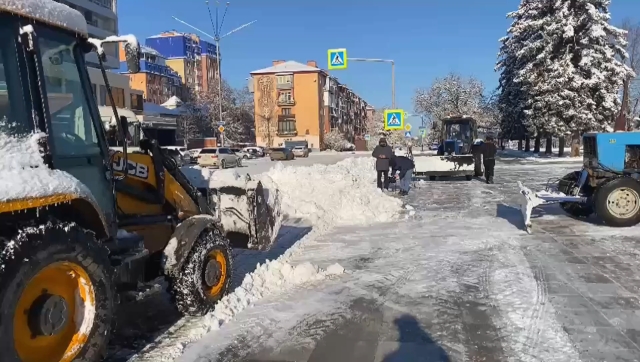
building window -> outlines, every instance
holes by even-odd
[[[125,94],[124,89],[116,87],[111,87],[113,97],[114,101],[116,107],[121,108],[125,108]],[[111,103],[109,97],[107,97],[106,102],[106,106],[111,106]]]
[[[277,84],[292,84],[293,79],[293,75],[278,75],[280,76],[276,76]]]
[[[278,121],[278,133],[281,134],[288,134],[295,133],[296,131],[296,121],[294,120],[280,120],[282,121]]]
[[[281,111],[282,111],[282,115],[289,115],[293,114],[291,112],[291,108],[282,108]]]
[[[293,95],[292,91],[282,91],[284,92],[280,92],[279,99],[282,102],[289,102],[293,101]]]
[[[139,94],[132,93],[130,94],[131,102],[131,109],[134,110],[143,111],[143,96]]]

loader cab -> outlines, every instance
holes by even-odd
[[[450,117],[442,120],[442,129],[439,153],[441,154],[456,155],[467,154],[471,153],[471,149],[473,142],[477,137],[477,127],[476,122],[473,118],[466,116],[462,116],[458,117]]]
[[[108,146],[85,63],[85,55],[95,49],[85,34],[36,19],[30,18],[0,9],[0,85],[0,132],[14,136],[20,136],[40,132],[47,134],[44,154],[45,162],[52,168],[65,171],[76,178],[89,188],[105,221],[110,225],[115,225],[115,202],[110,171]]]

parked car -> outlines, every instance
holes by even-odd
[[[244,148],[242,151],[248,155],[250,159],[254,159],[264,157],[264,153],[261,151],[255,148]]]
[[[198,165],[204,167],[217,167],[221,169],[229,167],[241,167],[241,158],[231,151],[231,149],[224,147],[219,148],[204,148],[199,152],[198,157]]]
[[[201,150],[203,150],[200,148],[195,149],[187,150],[190,155],[190,163],[197,164],[198,160],[198,156]]]
[[[293,148],[292,151],[295,157],[303,157],[305,158],[309,156],[309,150],[307,147],[301,146],[297,146]]]
[[[164,146],[161,148],[168,150],[174,150],[179,151],[183,159],[184,163],[188,164],[191,163],[191,156],[190,152],[185,148],[187,147],[179,146]]]
[[[430,145],[429,149],[432,150],[438,150],[439,146],[439,144],[437,143],[432,143],[434,144]]]
[[[233,152],[242,159],[246,160],[250,158],[256,158],[254,157],[253,157],[248,153],[239,148],[231,148],[232,153]]]
[[[177,149],[171,148],[167,148],[163,147],[164,152],[175,161],[178,167],[182,167],[189,162],[186,162],[182,154]]]
[[[295,156],[293,152],[292,149],[288,148],[272,148],[270,149],[269,150],[269,154],[271,161],[280,160],[292,160],[296,157]]]
[[[245,147],[242,152],[246,152],[248,154],[252,154],[256,156],[257,157],[264,157],[266,154],[265,149],[261,147]]]

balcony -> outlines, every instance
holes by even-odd
[[[279,106],[293,106],[296,104],[295,100],[291,99],[282,98],[278,99],[277,104]]]

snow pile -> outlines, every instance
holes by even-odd
[[[65,5],[54,1],[48,0],[0,0],[0,7],[13,13],[27,17],[34,18],[51,24],[60,26],[83,34],[87,34],[87,23],[83,15],[79,12]]]
[[[306,167],[286,167],[280,162],[267,173],[258,176],[263,182],[267,189],[273,181],[282,196],[282,204],[283,212],[292,217],[299,217],[309,220],[315,228],[324,231],[336,226],[363,225],[393,220],[402,208],[402,203],[399,199],[379,194],[375,184],[375,175],[374,160],[367,158],[349,158],[332,165],[321,165],[317,164]]]
[[[306,283],[322,280],[331,275],[340,275],[344,273],[344,268],[338,264],[334,264],[324,270],[308,262],[293,266],[288,261],[277,259],[257,266],[256,270],[246,276],[242,284],[233,293],[226,296],[220,301],[214,311],[207,316],[208,320],[209,331],[217,329],[223,324],[230,320],[238,313],[265,296]]]
[[[403,209],[402,201],[380,193],[375,184],[374,160],[367,158],[349,158],[332,165],[314,165],[303,167],[284,166],[281,162],[269,171],[253,178],[261,181],[271,197],[278,190],[284,213],[291,217],[298,217],[310,220],[314,229],[277,259],[258,264],[255,271],[246,275],[241,285],[218,302],[213,312],[202,318],[193,320],[158,338],[158,344],[143,351],[135,360],[171,361],[180,356],[187,345],[202,338],[205,334],[218,329],[240,312],[266,296],[275,294],[294,287],[345,273],[344,267],[334,263],[325,270],[307,262],[295,266],[290,263],[292,256],[308,241],[336,226],[364,225],[397,219]],[[213,172],[210,177],[209,186],[245,184],[244,177],[234,170]],[[195,178],[201,178],[206,170],[191,169],[190,174]]]
[[[79,195],[93,201],[93,197],[87,187],[71,175],[63,171],[50,169],[44,163],[39,148],[38,141],[46,135],[40,133],[22,137],[13,137],[4,132],[0,132],[0,172],[2,176],[0,180],[0,201],[48,196],[58,194],[68,194]]]

